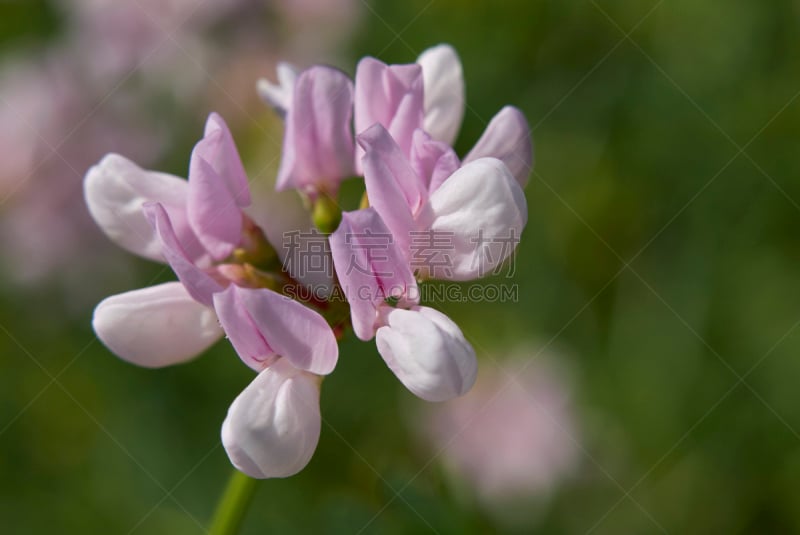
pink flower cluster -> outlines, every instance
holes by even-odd
[[[321,424],[319,401],[321,377],[332,372],[338,359],[338,340],[349,323],[358,339],[372,340],[388,366],[410,391],[428,401],[443,401],[465,394],[476,380],[476,354],[456,324],[444,314],[419,302],[418,285],[427,279],[473,280],[504,261],[513,251],[476,242],[474,236],[520,235],[528,218],[523,189],[533,161],[528,126],[518,109],[507,107],[497,114],[471,152],[461,161],[451,147],[464,113],[464,85],[460,61],[452,48],[443,44],[425,51],[414,65],[386,65],[371,57],[360,61],[354,82],[338,70],[319,65],[300,72],[285,63],[278,68],[279,85],[260,80],[258,93],[285,118],[286,126],[277,190],[296,189],[305,197],[329,243],[338,285],[350,305],[343,316],[336,303],[313,298],[304,303],[290,298],[303,279],[280,261],[274,246],[244,209],[253,210],[247,177],[230,132],[222,118],[212,113],[190,159],[187,179],[142,169],[120,155],[110,154],[87,172],[84,195],[93,218],[111,239],[132,253],[169,264],[179,280],[106,298],[96,307],[93,324],[98,337],[121,358],[142,366],[159,367],[187,361],[225,334],[240,357],[258,375],[233,403],[222,428],[222,442],[234,466],[254,478],[284,477],[297,473],[308,463],[317,445]],[[452,267],[443,274],[432,265],[412,263],[411,236],[420,232],[444,232],[450,237]],[[341,213],[337,201],[341,181],[362,174],[366,188],[363,209]],[[390,237],[377,255],[368,242],[377,235]]]

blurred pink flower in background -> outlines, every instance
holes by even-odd
[[[579,440],[567,374],[547,357],[531,349],[517,350],[512,358],[499,362],[483,361],[476,384],[466,396],[437,406],[427,406],[422,431],[425,439],[457,481],[465,483],[471,488],[475,498],[490,510],[502,510],[505,517],[508,507],[523,500],[528,514],[533,501],[544,502],[576,466],[579,459]]]
[[[38,144],[57,143],[58,139],[48,139],[56,128],[59,112],[58,108],[61,102],[69,102],[75,96],[64,94],[69,89],[65,87],[66,75],[62,66],[44,58],[41,65],[37,65],[27,58],[20,58],[5,63],[0,70],[0,97],[0,148],[3,158],[3,165],[0,171],[0,193],[10,192],[35,165],[37,159],[42,157],[38,150]],[[55,93],[62,93],[63,98],[59,99],[50,98]]]
[[[7,163],[0,171],[0,241],[5,252],[2,268],[17,283],[33,283],[56,273],[64,286],[86,287],[79,282],[89,264],[95,272],[125,272],[125,267],[115,261],[117,255],[105,255],[106,242],[97,231],[83,205],[81,185],[84,171],[97,157],[98,152],[118,150],[123,146],[140,158],[151,159],[158,155],[163,136],[158,127],[147,133],[140,117],[140,105],[132,93],[119,93],[92,116],[92,103],[79,72],[73,70],[58,51],[44,55],[36,62],[19,61],[5,66],[0,75],[0,158]],[[120,121],[127,121],[128,128],[119,128]]]
[[[0,272],[17,285],[53,281],[86,305],[97,299],[91,288],[108,287],[96,278],[124,279],[130,271],[124,256],[96,229],[83,204],[81,183],[86,169],[107,152],[121,152],[147,167],[155,167],[185,140],[186,132],[213,107],[228,113],[232,128],[250,128],[265,117],[255,89],[255,79],[273,70],[278,57],[286,57],[299,64],[313,60],[331,61],[355,25],[361,5],[355,0],[303,3],[303,18],[291,2],[247,0],[208,1],[198,0],[140,0],[123,3],[111,0],[63,0],[59,34],[37,48],[4,59],[0,66],[0,199],[0,245],[3,249]],[[260,124],[255,132],[267,134],[260,160],[279,155],[280,138]],[[293,25],[303,26],[304,46],[295,51],[297,32]],[[329,18],[347,18],[350,24],[331,25]],[[322,26],[326,30],[315,32],[310,24]]]

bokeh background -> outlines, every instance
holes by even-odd
[[[4,533],[203,533],[231,467],[217,438],[227,407],[252,376],[224,341],[190,364],[162,370],[141,370],[116,359],[95,339],[89,325],[93,306],[104,296],[172,278],[169,272],[119,251],[95,229],[82,203],[81,176],[107,151],[119,152],[150,168],[185,174],[190,150],[209,111],[218,110],[231,125],[254,184],[269,186],[277,169],[282,126],[255,96],[255,79],[273,75],[276,60],[333,64],[352,74],[357,58],[370,54],[388,62],[411,62],[426,47],[445,41],[456,46],[465,68],[468,107],[456,149],[464,155],[495,112],[508,103],[522,108],[531,124],[536,150],[536,166],[527,190],[530,216],[510,282],[503,274],[486,283],[519,284],[517,303],[437,303],[457,320],[480,354],[480,383],[468,399],[433,407],[417,400],[396,381],[370,344],[344,340],[338,370],[323,384],[323,438],[309,467],[294,478],[262,482],[242,533],[800,533],[800,156],[800,4],[795,0],[489,1],[231,0],[0,0],[0,497],[0,530]]]

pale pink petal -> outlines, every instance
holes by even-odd
[[[331,329],[323,317],[299,302],[267,289],[249,289],[230,285],[227,290],[214,296],[214,304],[222,326],[243,361],[258,372],[274,362],[276,356],[281,356],[290,362],[294,367],[320,375],[326,375],[334,369],[338,356],[338,345]]]
[[[371,208],[352,212],[345,212],[338,228],[329,238],[337,277],[350,305],[353,328],[356,335],[363,340],[369,340],[374,336],[378,310],[389,297],[397,298],[404,304],[415,304],[419,298],[417,285],[408,263],[394,241],[389,230],[375,210]]]
[[[410,231],[414,230],[414,217],[427,198],[426,187],[398,146],[384,127],[379,124],[375,124],[357,137],[359,143],[366,151],[363,161],[366,190],[370,205],[375,208],[391,231],[403,251],[407,251],[410,238]]]
[[[507,106],[495,115],[476,144],[463,161],[467,163],[483,157],[492,157],[503,161],[521,186],[526,187],[533,164],[533,149],[530,130],[526,119],[520,110],[511,106]]]
[[[193,153],[207,161],[226,184],[237,205],[242,208],[250,205],[251,201],[249,186],[246,173],[231,133],[227,125],[220,115],[216,113],[210,113],[205,126],[204,137],[196,145]]]
[[[424,102],[422,68],[417,64],[401,65],[387,65],[374,58],[366,57],[359,62],[356,73],[354,124],[357,136],[377,122],[386,128],[399,146],[404,155],[409,156],[413,131],[423,125]],[[356,164],[359,171],[361,169],[363,150],[358,149],[356,153]]]
[[[321,418],[319,404],[320,378],[310,373],[293,368],[285,359],[280,359],[274,365],[261,372],[232,403],[221,430],[222,443],[233,465],[248,476],[261,479],[290,477],[303,469],[312,457],[318,443],[321,427]]]
[[[381,295],[379,280],[372,274],[370,263],[364,258],[367,253],[358,249],[359,245],[352,220],[354,213],[357,218],[359,213],[344,212],[338,229],[329,237],[334,264],[339,282],[349,303],[351,320],[355,334],[361,340],[369,340],[374,336],[377,317],[376,307]],[[385,234],[391,236],[390,232]]]
[[[199,240],[215,260],[222,260],[229,256],[235,247],[241,242],[243,221],[242,211],[228,186],[223,179],[196,149],[192,156],[190,166],[187,210],[189,221]]]
[[[212,306],[212,294],[222,290],[222,286],[204,271],[195,265],[186,254],[183,245],[175,233],[167,213],[159,203],[146,203],[143,208],[146,216],[161,241],[163,255],[190,295],[199,302],[205,305]]]
[[[188,294],[180,282],[171,282],[108,297],[95,308],[93,319],[93,327],[99,339],[113,352],[121,358],[136,365],[154,368],[180,363],[197,356],[222,336],[222,331],[212,309],[197,302]]]
[[[203,255],[204,251],[195,238],[188,224],[185,208],[188,190],[188,183],[181,178],[164,173],[143,170],[134,163],[122,156],[113,153],[107,155],[96,165],[88,170],[84,183],[84,195],[90,213],[102,230],[116,243],[127,250],[152,260],[164,261],[160,243],[142,211],[142,205],[147,202],[159,202],[164,206],[173,222],[176,234],[185,245],[190,258],[197,259]]]
[[[429,219],[424,226],[443,239],[447,237],[447,245],[451,263],[446,273],[437,272],[427,275],[455,280],[471,280],[489,274],[514,252],[527,220],[527,206],[523,191],[506,166],[499,160],[492,158],[482,158],[466,164],[444,182],[440,188],[430,196],[429,211],[424,212]]]
[[[394,309],[385,314],[384,323],[376,332],[376,344],[379,352],[391,370],[406,387],[416,395],[428,401],[445,401],[464,394],[473,386],[477,373],[477,363],[475,352],[455,323],[442,313],[427,307],[414,307],[410,310]]]
[[[417,59],[417,63],[422,67],[424,83],[424,129],[435,139],[443,142],[452,145],[456,139],[463,117],[465,106],[465,87],[460,59],[455,51],[450,45],[442,44],[425,50]]]
[[[310,193],[320,190],[333,194],[337,191],[341,181],[353,175],[354,146],[351,125],[353,102],[353,84],[343,73],[330,67],[317,66],[304,71],[298,78],[294,86],[292,104],[287,114],[282,157],[276,187],[280,191],[288,189],[298,189]]]
[[[421,177],[430,194],[434,191],[461,166],[456,154],[448,144],[433,140],[424,130],[418,129],[414,134],[410,160],[412,166],[417,176]]]
[[[388,127],[400,98],[402,98],[402,91],[398,91],[397,84],[393,84],[389,74],[389,66],[373,57],[364,57],[358,62],[355,78],[355,101],[354,122],[356,135],[360,133],[376,122]],[[389,91],[397,93],[398,102],[391,102]]]
[[[214,308],[227,337],[242,360],[250,367],[257,371],[263,370],[280,357],[270,346],[258,329],[248,310],[242,305],[240,295],[236,290],[236,285],[230,285],[227,289],[214,295]]]
[[[411,90],[403,95],[398,104],[394,113],[389,121],[385,126],[404,154],[409,156],[411,149],[413,135],[414,131],[421,127],[423,120],[423,114],[422,91],[416,88],[422,87],[422,81],[420,76],[411,87]],[[414,66],[396,66],[396,68],[411,68]]]

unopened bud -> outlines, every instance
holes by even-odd
[[[312,208],[312,220],[316,227],[324,234],[329,234],[335,231],[341,220],[341,209],[335,199],[323,193],[315,198]]]

